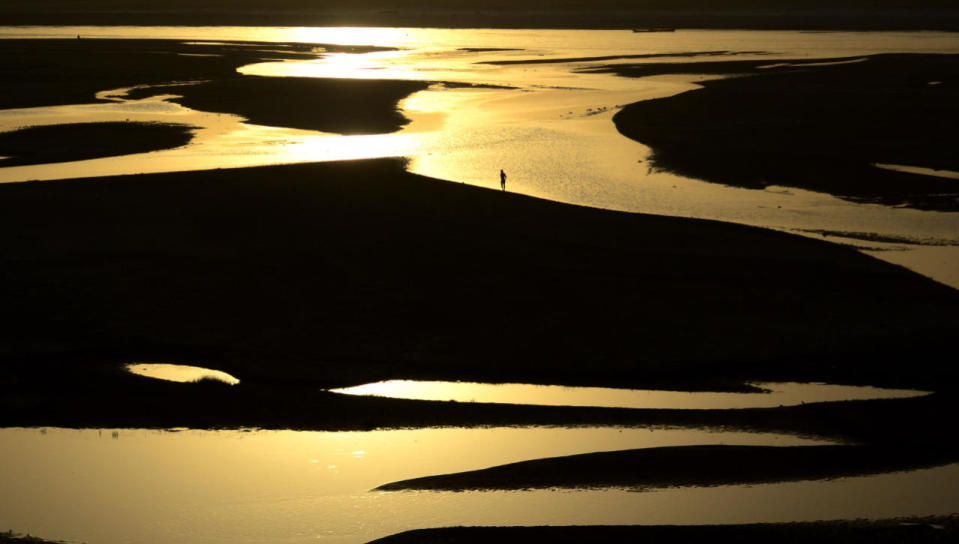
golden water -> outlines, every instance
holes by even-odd
[[[410,171],[442,179],[497,189],[499,169],[507,170],[509,190],[549,199],[611,209],[737,222],[790,231],[819,230],[872,233],[900,238],[907,242],[887,245],[843,239],[876,255],[959,288],[959,215],[851,203],[825,194],[773,186],[760,190],[734,188],[652,171],[646,166],[651,150],[618,134],[610,119],[620,105],[692,90],[701,76],[678,76],[635,79],[583,72],[589,68],[620,62],[672,62],[765,59],[771,64],[892,52],[959,53],[959,42],[951,32],[811,33],[777,31],[686,31],[640,34],[625,31],[342,28],[138,27],[0,27],[0,37],[110,37],[203,40],[253,40],[375,45],[402,48],[398,51],[357,54],[330,54],[318,59],[262,63],[241,67],[241,73],[254,75],[409,79],[503,86],[510,88],[449,88],[438,85],[409,97],[400,106],[412,123],[399,132],[385,135],[346,136],[251,125],[234,116],[195,112],[156,98],[128,102],[117,92],[110,104],[0,111],[0,131],[31,125],[118,120],[176,122],[198,126],[193,144],[175,150],[58,164],[0,168],[0,182],[394,156],[410,158]],[[728,50],[726,55],[502,65],[488,62],[645,54],[682,54]],[[934,250],[920,241],[937,240]],[[507,51],[474,51],[498,48],[519,49]]]
[[[809,383],[752,383],[766,392],[746,393],[686,392],[674,391],[621,389],[592,387],[572,387],[508,383],[496,384],[461,382],[390,380],[331,390],[336,393],[363,396],[375,396],[406,399],[488,403],[524,404],[562,406],[581,406],[656,409],[736,409],[787,406],[818,402],[917,397],[930,394],[922,391]]]
[[[447,525],[678,524],[803,520],[951,513],[959,510],[959,465],[902,473],[826,481],[706,488],[681,488],[642,492],[613,489],[512,492],[370,492],[377,485],[406,478],[481,468],[525,459],[618,449],[707,443],[788,445],[817,444],[814,440],[765,434],[711,432],[700,430],[589,428],[494,428],[490,429],[438,429],[332,433],[283,431],[158,431],[134,430],[0,429],[0,523],[7,529],[77,542],[202,543],[323,542],[358,543],[408,529]]]

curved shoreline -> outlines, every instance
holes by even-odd
[[[889,162],[955,170],[959,167],[954,155],[952,128],[959,116],[959,92],[951,82],[959,75],[955,55],[872,55],[857,63],[810,63],[768,65],[755,61],[712,63],[622,66],[606,69],[624,77],[639,77],[662,73],[692,73],[741,74],[745,76],[701,82],[703,88],[668,98],[629,104],[613,117],[619,133],[653,148],[652,165],[657,168],[726,185],[756,189],[777,185],[822,192],[853,201],[940,211],[959,211],[959,192],[954,181],[876,168],[873,164]]]
[[[433,491],[513,490],[560,488],[627,487],[636,490],[667,487],[737,485],[849,477],[946,465],[959,459],[959,452],[932,452],[904,447],[834,446],[744,446],[702,445],[651,448],[591,453],[552,458],[536,459],[465,472],[430,476],[388,483],[378,486],[374,491],[428,490]]]

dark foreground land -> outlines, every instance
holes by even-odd
[[[607,69],[622,76],[635,77],[673,73],[731,75],[740,76],[704,82],[703,88],[667,98],[636,103],[625,108],[613,118],[620,132],[653,148],[653,166],[699,179],[748,188],[778,185],[829,193],[849,200],[945,211],[959,211],[959,191],[954,180],[878,169],[874,163],[893,164],[959,171],[955,129],[959,120],[959,58],[955,55],[903,55],[879,55],[856,59],[835,59],[836,65],[821,65],[822,61],[787,63],[748,61],[676,64],[620,65]]]
[[[928,518],[911,518],[876,521],[833,521],[827,522],[707,526],[641,526],[551,527],[460,527],[409,531],[373,541],[380,544],[435,543],[464,544],[495,541],[506,543],[548,542],[561,543],[584,542],[616,543],[631,542],[728,542],[764,544],[771,542],[797,543],[802,542],[855,543],[954,542],[959,534],[959,528],[955,517],[932,517]]]
[[[517,409],[463,406],[434,410],[447,404],[344,398],[318,389],[393,378],[423,378],[736,390],[747,380],[820,380],[929,388],[943,394],[893,405],[935,412],[949,405],[957,368],[948,363],[959,300],[952,289],[842,247],[739,225],[587,209],[424,178],[405,172],[401,161],[380,160],[0,185],[0,235],[4,249],[0,292],[7,309],[0,337],[3,394],[2,424],[194,426],[243,425],[326,428],[506,421],[709,421],[708,414],[596,409]],[[200,363],[235,374],[241,385],[159,383],[123,373],[122,364],[133,361]],[[842,403],[842,410],[856,410],[857,403]]]
[[[585,542],[616,543],[644,541],[721,542],[755,543],[782,542],[866,543],[871,544],[954,542],[959,534],[959,524],[954,516],[923,517],[871,521],[866,520],[737,525],[669,526],[561,526],[539,527],[456,527],[408,531],[372,541],[378,544],[433,543],[456,544],[484,543],[493,541],[506,543],[551,542],[560,543]],[[58,544],[33,536],[20,535],[0,532],[0,544]]]
[[[592,210],[428,179],[405,172],[400,161],[379,160],[2,185],[3,281],[9,323],[3,332],[2,359],[74,359],[212,361],[243,379],[266,373],[281,381],[285,365],[296,365],[295,380],[312,378],[316,385],[340,385],[378,377],[424,376],[545,381],[642,384],[777,379],[833,379],[939,387],[956,372],[939,358],[948,353],[959,299],[953,290],[845,248],[743,226]]]

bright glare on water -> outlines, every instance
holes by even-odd
[[[518,384],[514,383],[494,384],[459,382],[391,380],[332,390],[336,393],[363,396],[376,396],[405,399],[489,403],[525,404],[559,406],[584,406],[652,409],[733,409],[787,406],[809,403],[888,398],[908,398],[930,394],[922,391],[807,383],[752,383],[766,392],[741,393],[689,392]]]
[[[0,132],[24,126],[89,121],[175,122],[197,126],[194,141],[186,147],[158,152],[58,164],[0,168],[0,182],[381,157],[408,157],[410,171],[438,178],[496,189],[501,167],[509,174],[508,190],[554,200],[611,209],[738,222],[795,232],[810,230],[868,233],[925,243],[874,243],[832,238],[878,252],[873,253],[959,288],[959,215],[851,203],[825,194],[773,186],[763,190],[733,188],[649,170],[650,149],[618,134],[610,118],[622,105],[695,89],[702,76],[688,75],[634,79],[586,72],[589,68],[621,62],[675,62],[764,59],[771,64],[892,52],[958,53],[959,43],[953,34],[936,32],[812,33],[777,31],[691,31],[639,34],[626,31],[367,28],[115,27],[0,27],[0,37],[90,37],[281,41],[393,47],[399,50],[357,54],[333,53],[318,59],[262,63],[242,67],[241,73],[253,75],[424,80],[485,85],[468,89],[438,85],[407,98],[399,107],[412,122],[400,132],[385,135],[347,136],[252,125],[235,116],[196,112],[163,101],[161,96],[133,102],[116,93],[112,104],[0,111]],[[494,64],[504,61],[643,55],[688,55],[696,52],[710,55],[527,64]]]
[[[204,543],[316,542],[360,543],[408,529],[457,525],[670,524],[730,523],[943,514],[959,511],[959,465],[909,472],[825,481],[705,488],[682,488],[637,492],[617,489],[513,492],[370,492],[378,485],[403,479],[475,469],[528,459],[631,448],[704,444],[757,445],[816,445],[824,442],[780,435],[693,430],[594,428],[495,428],[487,429],[436,429],[360,432],[232,431],[189,431],[25,429],[0,429],[0,517],[5,529],[75,542]]]

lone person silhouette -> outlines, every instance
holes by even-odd
[[[501,169],[500,171],[501,187],[503,191],[505,191],[506,183],[506,176],[505,172]]]

